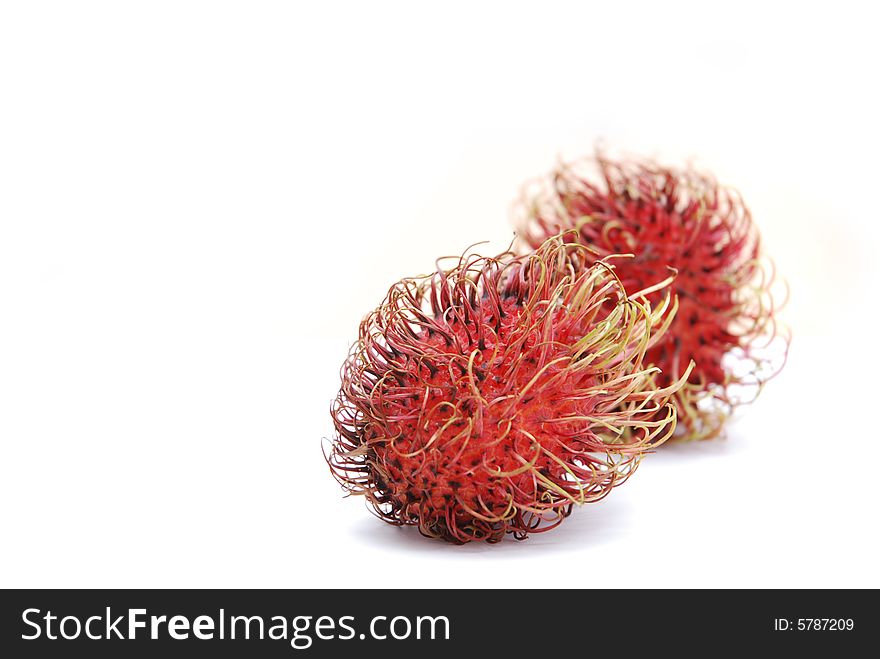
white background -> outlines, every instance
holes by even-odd
[[[876,20],[858,3],[728,3],[154,3],[6,3],[0,16],[0,586],[324,587],[329,586],[798,586],[879,587],[877,377],[878,123]],[[382,524],[333,482],[320,454],[341,364],[361,318],[399,277],[429,271],[435,259],[487,239],[486,252],[502,251],[512,236],[508,209],[523,181],[551,169],[557,158],[587,154],[598,139],[617,151],[657,156],[674,164],[690,157],[742,191],[794,296],[784,316],[796,335],[788,368],[732,426],[727,440],[663,448],[603,502],[578,510],[559,530],[521,542],[454,547]]]

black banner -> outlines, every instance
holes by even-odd
[[[509,656],[577,654],[645,650],[712,656],[716,651],[750,651],[755,649],[844,652],[866,647],[865,641],[878,635],[877,590],[392,590],[9,590],[0,592],[0,657],[245,656],[252,657],[339,656],[346,653],[385,657],[473,656],[476,651]]]

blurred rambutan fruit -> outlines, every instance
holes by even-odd
[[[754,401],[766,381],[782,370],[790,339],[778,331],[774,313],[779,307],[770,291],[774,281],[772,264],[762,257],[759,234],[746,207],[736,191],[720,186],[712,177],[689,169],[675,170],[644,161],[615,162],[598,153],[595,157],[560,166],[551,176],[526,186],[515,218],[520,236],[528,246],[535,249],[549,237],[566,230],[566,240],[573,239],[596,250],[596,259],[612,254],[631,254],[633,258],[616,260],[616,272],[627,290],[642,290],[667,277],[670,267],[678,272],[671,286],[679,301],[679,310],[667,333],[651,347],[644,361],[659,366],[661,386],[678,380],[691,360],[696,364],[687,384],[672,397],[678,413],[677,439],[705,439],[719,435],[730,412],[737,406]],[[656,304],[663,291],[648,293],[648,299]]]
[[[361,322],[359,336],[341,370],[342,386],[331,412],[337,433],[324,452],[335,478],[352,494],[364,496],[379,518],[396,525],[415,525],[423,535],[459,543],[474,541],[498,542],[508,533],[521,540],[529,533],[555,528],[575,505],[599,500],[634,471],[640,456],[667,439],[674,430],[675,410],[667,401],[685,380],[658,386],[657,369],[643,365],[645,353],[662,335],[675,313],[675,300],[666,293],[653,306],[642,293],[628,296],[614,272],[615,258],[600,262],[588,248],[562,236],[549,239],[530,255],[515,257],[509,253],[493,258],[466,255],[432,275],[405,279],[393,285],[384,301]]]

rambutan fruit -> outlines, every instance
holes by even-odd
[[[616,162],[599,155],[559,167],[551,176],[526,187],[515,219],[520,237],[533,249],[560,232],[596,250],[597,259],[612,254],[630,253],[633,258],[616,260],[616,271],[627,290],[641,290],[666,277],[671,267],[678,273],[671,286],[679,301],[679,310],[667,333],[650,348],[645,361],[661,367],[660,383],[668,385],[679,378],[691,360],[696,365],[686,385],[673,398],[678,414],[678,439],[704,439],[718,436],[728,415],[736,406],[754,401],[764,384],[783,367],[790,339],[776,330],[772,264],[762,257],[759,234],[749,211],[736,191],[719,185],[712,177],[689,169],[671,169],[646,161]],[[662,293],[656,290],[647,297],[655,304]]]
[[[517,257],[509,253],[492,258],[465,254],[447,269],[440,265],[433,275],[404,279],[392,286],[383,302],[361,322],[358,340],[341,370],[342,386],[331,410],[336,432],[324,453],[333,474],[349,493],[363,496],[379,518],[396,525],[414,525],[425,536],[461,543],[472,541],[498,542],[508,533],[519,539],[558,526],[576,504],[598,501],[633,472],[641,455],[666,440],[674,430],[675,412],[668,399],[685,380],[658,386],[656,368],[642,365],[646,351],[661,337],[674,315],[675,299],[666,294],[654,305],[641,294],[628,295],[615,274],[613,259],[600,260],[586,247],[562,236],[551,238],[531,254]]]

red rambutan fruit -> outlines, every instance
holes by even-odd
[[[687,383],[673,398],[678,414],[678,439],[705,439],[719,435],[728,416],[735,406],[754,401],[766,381],[782,370],[790,338],[778,334],[774,313],[779,305],[774,304],[772,264],[762,258],[759,235],[749,211],[736,191],[719,185],[712,177],[689,169],[676,170],[644,161],[616,162],[599,155],[559,167],[551,176],[525,188],[523,203],[519,204],[516,220],[521,237],[534,249],[551,236],[567,230],[566,235],[596,250],[597,259],[610,254],[631,254],[633,258],[616,260],[616,271],[627,291],[644,289],[668,276],[670,268],[678,272],[671,286],[679,301],[679,310],[667,333],[649,349],[645,362],[661,367],[660,384],[668,384],[678,379],[692,360],[696,365]],[[769,349],[778,335],[784,345],[781,350]],[[655,304],[662,292],[657,291],[647,295]]]
[[[336,432],[324,454],[334,476],[352,494],[363,495],[380,518],[395,525],[415,525],[423,535],[460,543],[479,540],[497,543],[508,532],[519,538],[558,526],[575,505],[599,500],[634,471],[640,456],[672,435],[676,411],[666,400],[685,380],[658,387],[656,368],[643,366],[644,353],[662,335],[674,315],[675,299],[667,295],[653,306],[643,295],[627,295],[609,262],[598,261],[588,248],[560,236],[550,239],[530,255],[516,257],[509,253],[493,258],[465,254],[453,266],[424,277],[407,278],[393,285],[383,303],[361,321],[359,337],[341,371],[342,387],[331,410]]]

